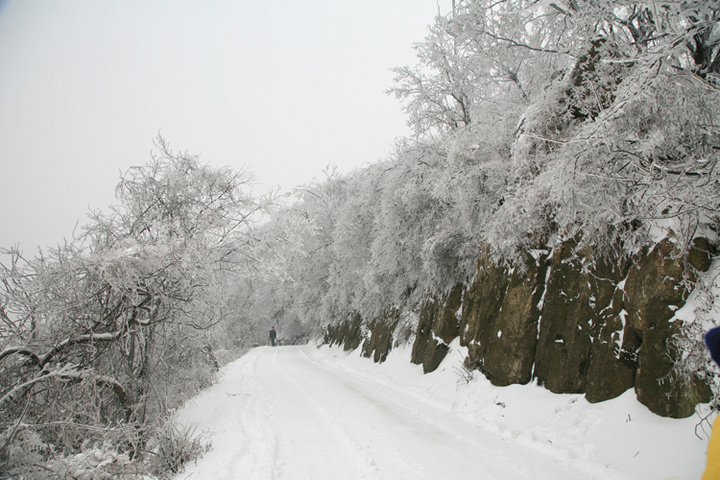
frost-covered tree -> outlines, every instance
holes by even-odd
[[[342,202],[339,202],[336,215],[337,221],[332,240],[332,255],[333,261],[330,267],[328,283],[329,288],[325,303],[327,312],[332,314],[335,321],[343,319],[354,312],[362,312],[367,316],[371,315],[368,309],[376,311],[380,308],[377,295],[372,294],[376,289],[372,280],[371,247],[377,235],[375,223],[382,191],[381,178],[387,167],[383,162],[347,176],[344,181],[345,191]]]
[[[408,292],[429,287],[444,289],[472,274],[475,258],[485,245],[499,262],[521,263],[524,251],[575,237],[601,255],[633,250],[649,242],[658,221],[677,219],[676,234],[687,242],[697,230],[714,224],[717,91],[715,80],[718,51],[718,2],[601,1],[470,0],[457,2],[452,13],[436,18],[426,39],[416,46],[418,65],[398,67],[392,92],[402,100],[416,137],[406,141],[393,158],[345,178],[342,195],[308,192],[301,209],[323,240],[312,234],[324,266],[312,275],[314,294],[297,296],[312,300],[323,313],[359,310],[370,317],[398,303]],[[309,273],[310,264],[298,259],[290,263]]]
[[[437,17],[424,41],[416,44],[418,65],[394,68],[396,85],[388,90],[403,101],[409,124],[419,137],[437,133],[443,134],[479,123],[497,126],[497,119],[519,115],[556,70],[566,67],[571,61],[575,38],[567,28],[555,24],[562,13],[543,2],[532,0],[478,0],[459,2],[451,15]]]
[[[267,252],[283,273],[271,303],[280,316],[320,326],[360,315],[368,323],[393,309],[416,310],[423,292],[441,293],[473,277],[480,252],[498,262],[521,268],[530,250],[549,250],[570,239],[605,260],[626,256],[666,235],[676,241],[681,256],[695,235],[712,236],[717,229],[717,189],[719,51],[718,2],[611,0],[458,0],[452,13],[435,19],[426,39],[416,46],[418,64],[396,68],[396,85],[389,90],[402,101],[415,135],[400,142],[394,156],[351,174],[310,185],[291,206],[274,215],[268,226],[281,242]]]
[[[87,440],[104,441],[103,434],[114,435],[113,442],[133,456],[140,457],[152,435],[152,427],[172,408],[207,381],[218,359],[214,357],[212,326],[232,315],[221,290],[232,271],[246,264],[251,242],[251,219],[259,205],[248,193],[248,176],[201,164],[196,156],[173,153],[160,138],[157,153],[148,165],[131,168],[118,184],[118,204],[109,215],[95,213],[82,238],[34,259],[26,259],[16,250],[10,252],[11,260],[0,269],[0,301],[3,322],[0,333],[0,454],[4,466],[16,465],[26,430],[43,439],[44,451],[74,452]]]
[[[314,330],[331,316],[327,300],[331,267],[335,261],[332,248],[334,232],[337,226],[338,204],[345,200],[346,180],[333,169],[327,169],[323,180],[315,180],[299,188],[292,196],[292,202],[275,210],[270,220],[258,231],[263,244],[258,254],[262,264],[248,280],[256,290],[253,296],[253,308],[266,327],[263,332],[273,324],[286,326],[293,325],[294,335],[301,335],[306,330]]]
[[[376,234],[371,245],[371,261],[372,273],[381,304],[386,308],[403,306],[409,299],[411,304],[416,303],[425,288],[427,278],[424,271],[423,253],[428,239],[433,235],[450,206],[445,200],[434,195],[434,186],[445,162],[442,152],[432,146],[420,144],[411,148],[403,148],[396,153],[396,157],[387,167],[382,177],[382,187],[375,223]]]

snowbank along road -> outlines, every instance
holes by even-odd
[[[245,478],[254,480],[273,479],[304,480],[378,479],[399,480],[443,479],[534,480],[596,479],[609,480],[630,478],[601,465],[570,460],[499,435],[461,418],[438,405],[395,386],[333,363],[323,362],[313,346],[298,347],[256,348],[224,369],[222,378],[181,412],[181,421],[197,423],[199,430],[210,432],[214,449],[176,478],[225,480]]]

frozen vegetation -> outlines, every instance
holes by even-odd
[[[5,251],[0,269],[0,470],[32,478],[167,478],[204,451],[203,442],[175,423],[173,414],[183,402],[211,384],[219,366],[264,340],[270,325],[278,325],[285,340],[302,342],[352,318],[365,330],[385,314],[403,314],[394,339],[404,349],[416,334],[421,300],[473,281],[480,256],[521,276],[537,254],[574,241],[588,273],[599,263],[620,263],[665,239],[678,259],[689,256],[694,239],[703,238],[714,257],[718,230],[720,130],[720,1],[558,0],[465,0],[430,25],[427,38],[416,45],[417,64],[395,68],[396,81],[389,91],[401,101],[414,135],[398,141],[392,156],[343,176],[328,168],[325,176],[284,198],[254,198],[249,175],[203,164],[192,154],[174,152],[161,137],[149,163],[127,170],[117,187],[117,204],[108,212],[93,212],[77,238],[32,258],[16,248]],[[315,478],[347,468],[371,478],[450,473],[457,477],[532,478],[697,478],[703,461],[707,404],[700,404],[696,417],[676,421],[652,416],[626,395],[594,406],[575,395],[554,396],[535,386],[490,387],[477,370],[465,373],[478,378],[465,386],[455,384],[462,349],[456,345],[439,372],[424,377],[407,362],[407,351],[399,347],[381,367],[325,348],[257,349],[224,369],[221,382],[203,395],[215,408],[196,419],[214,432],[214,450],[198,463],[198,474],[240,472],[262,477]],[[717,397],[717,373],[702,346],[702,332],[719,321],[712,273],[685,272],[683,287],[696,296],[668,344],[675,350],[673,375],[655,381],[704,381]],[[356,406],[366,419],[344,412],[343,401]],[[443,466],[443,451],[457,460]],[[322,391],[308,391],[314,380]]]

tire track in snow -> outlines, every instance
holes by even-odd
[[[269,400],[279,412],[272,418],[282,438],[276,475],[272,478],[281,479],[324,479],[357,478],[373,480],[384,479],[373,460],[354,439],[342,421],[330,410],[325,407],[325,402],[319,401],[319,396],[332,401],[334,394],[325,390],[319,390],[316,382],[301,382],[300,378],[307,380],[306,372],[296,370],[291,363],[278,358],[278,353],[284,353],[284,350],[274,349],[272,353],[272,362],[268,362],[268,368],[260,375],[271,380],[268,390],[274,390]],[[321,436],[315,433],[322,432]]]
[[[325,479],[414,480],[451,478],[465,478],[477,480],[620,480],[625,478],[596,465],[587,466],[569,462],[489,431],[400,389],[354,373],[339,363],[324,363],[308,354],[313,347],[259,347],[231,365],[232,369],[221,381],[241,391],[235,404],[222,405],[230,410],[227,421],[235,424],[203,428],[226,428],[234,431],[237,450],[224,460],[220,454],[201,459],[190,475],[191,480],[210,478],[217,480],[248,478],[255,480],[321,480]],[[229,465],[222,467],[214,464],[224,461]],[[227,435],[222,442],[232,441]]]
[[[255,356],[242,370],[243,383],[239,386],[245,391],[243,404],[238,421],[234,426],[240,432],[238,446],[239,458],[231,468],[231,472],[241,472],[249,478],[272,478],[273,467],[277,459],[277,437],[274,430],[263,420],[270,415],[265,401],[267,395],[254,373],[257,369],[259,356]]]
[[[217,383],[202,393],[183,408],[179,415],[179,422],[198,426],[198,431],[209,435],[213,449],[209,452],[194,465],[186,465],[186,471],[176,476],[177,480],[213,480],[236,479],[240,473],[248,478],[270,478],[277,448],[273,429],[258,421],[266,415],[266,408],[263,400],[266,396],[258,382],[254,381],[258,360],[257,352],[250,352],[240,360],[229,365]]]

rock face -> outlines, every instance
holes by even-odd
[[[708,270],[711,259],[707,240],[698,239],[686,260],[679,258],[673,242],[666,240],[628,260],[614,261],[592,259],[591,252],[580,250],[576,241],[569,241],[552,251],[537,251],[529,256],[523,268],[510,269],[496,266],[487,258],[478,259],[476,279],[469,285],[457,285],[444,295],[427,295],[422,303],[411,361],[422,366],[425,373],[436,369],[448,353],[449,344],[457,338],[468,350],[465,366],[480,370],[494,385],[524,384],[534,379],[555,393],[583,393],[591,403],[615,398],[633,387],[639,401],[656,414],[671,417],[686,417],[693,414],[695,405],[711,399],[710,387],[697,380],[687,385],[670,381],[668,375],[678,355],[670,339],[679,333],[680,324],[672,319],[676,310],[683,305],[689,293],[686,287],[694,272]],[[394,311],[370,323],[362,353],[378,362],[384,361],[392,346],[392,335],[400,314]],[[357,315],[334,329],[328,339],[349,349],[357,348],[362,337],[362,322]]]
[[[362,352],[363,356],[371,358],[378,363],[385,361],[392,348],[393,338],[393,333],[398,322],[399,316],[397,310],[393,310],[381,318],[373,321],[369,326],[370,336],[364,341]]]
[[[460,329],[458,313],[462,305],[463,295],[463,285],[456,285],[447,295],[439,299],[431,296],[426,297],[421,307],[420,316],[416,339],[411,356],[411,363],[422,364],[424,373],[428,373],[435,370],[445,357],[449,349],[448,344],[459,335]]]
[[[627,329],[636,334],[640,339],[637,351],[637,368],[634,385],[639,401],[659,415],[674,417],[686,417],[693,414],[695,405],[700,401],[709,401],[711,394],[709,387],[698,382],[692,383],[689,389],[679,388],[678,384],[666,378],[679,354],[668,340],[678,332],[679,324],[670,321],[676,309],[682,306],[689,293],[684,286],[683,277],[686,271],[681,261],[673,258],[672,245],[665,241],[643,256],[643,262],[631,267],[626,282],[628,321]],[[690,259],[695,269],[703,271],[709,267],[710,258],[701,254],[708,251],[706,241],[697,241]]]
[[[673,243],[667,240],[627,261],[591,260],[590,252],[578,250],[576,242],[570,241],[557,248],[546,262],[542,256],[522,275],[480,263],[476,280],[468,289],[464,318],[465,328],[461,340],[469,349],[467,364],[481,370],[494,384],[527,383],[533,378],[555,393],[584,393],[591,403],[613,398],[634,387],[639,401],[656,414],[672,417],[685,417],[692,414],[697,403],[711,398],[709,387],[696,381],[687,388],[666,379],[678,354],[668,340],[679,332],[679,325],[671,320],[676,310],[683,305],[689,293],[684,286],[687,272],[707,270],[710,261],[709,248],[705,240],[697,240],[689,257],[691,270],[679,259]]]
[[[599,261],[592,269],[587,281],[593,292],[593,300],[592,304],[593,316],[589,330],[592,343],[590,350],[589,362],[585,384],[585,397],[592,403],[598,402],[616,397],[633,387],[637,364],[637,352],[642,339],[637,333],[626,328],[627,320],[627,312],[625,308],[626,296],[622,283],[627,276],[629,266],[628,262],[611,263],[606,261]]]
[[[593,294],[591,286],[587,284],[587,276],[582,270],[581,259],[573,258],[574,242],[569,242],[554,252],[547,284],[535,358],[535,374],[539,383],[554,393],[584,393],[590,361],[590,351],[592,343],[590,329],[592,325],[593,315],[591,300]]]
[[[509,272],[495,266],[487,259],[482,259],[478,264],[478,276],[468,289],[462,319],[462,331],[461,344],[468,347],[469,352],[465,366],[476,368],[483,372],[492,383],[499,386],[504,386],[515,383],[526,383],[530,381],[533,373],[534,355],[538,337],[539,303],[543,294],[543,283],[545,274],[544,253],[528,261],[528,270],[523,272],[518,270]]]
[[[323,339],[324,344],[332,345],[342,345],[345,351],[349,351],[357,349],[360,345],[364,336],[363,331],[362,318],[358,313],[354,313],[346,320],[336,325],[331,325],[326,328]]]

